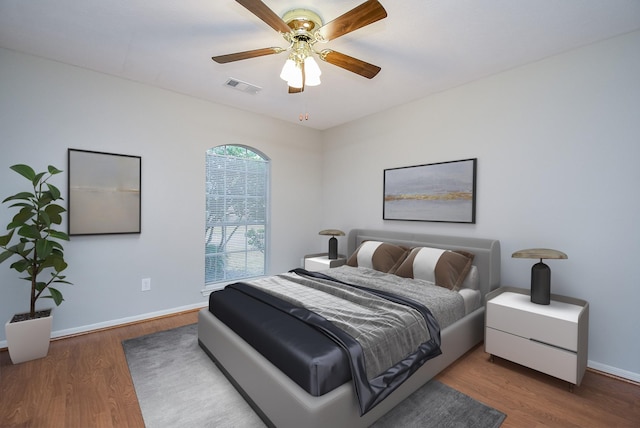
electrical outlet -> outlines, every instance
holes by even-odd
[[[150,291],[151,289],[151,279],[149,278],[143,278],[141,284],[141,291]]]

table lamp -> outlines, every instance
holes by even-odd
[[[345,234],[343,231],[335,229],[327,229],[319,232],[319,235],[328,235],[332,237],[329,240],[328,254],[328,258],[333,260],[338,258],[338,244],[337,240],[334,236],[344,236]]]
[[[544,259],[566,259],[569,257],[564,253],[553,249],[537,248],[527,249],[517,251],[512,254],[512,258],[519,258],[540,259],[540,261],[532,266],[531,273],[531,290],[530,294],[531,302],[538,304],[546,305],[550,304],[550,278],[551,272],[549,267],[541,261]]]

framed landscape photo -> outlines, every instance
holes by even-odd
[[[389,169],[384,169],[384,186],[383,219],[388,220],[401,220],[464,223],[476,223],[476,182],[477,158]]]
[[[69,235],[124,234],[141,233],[141,157],[74,149],[68,149],[68,193],[69,197],[68,224]]]

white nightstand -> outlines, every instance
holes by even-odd
[[[580,385],[587,365],[588,326],[589,304],[583,300],[552,294],[549,306],[531,303],[528,290],[509,287],[502,287],[488,294],[485,317],[485,352],[498,356],[569,382],[573,385]]]
[[[325,253],[324,255],[311,255],[305,256],[304,261],[304,268],[309,271],[319,271],[328,269],[333,268],[344,265],[346,262],[346,257],[339,255],[337,259],[328,259],[328,257]]]

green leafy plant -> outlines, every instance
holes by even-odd
[[[0,255],[0,263],[13,257],[18,259],[9,266],[18,272],[27,276],[20,278],[28,281],[31,286],[29,319],[36,318],[36,302],[40,297],[52,299],[59,306],[64,299],[61,292],[51,285],[58,283],[71,284],[62,273],[68,266],[64,259],[64,250],[59,240],[69,241],[69,236],[64,232],[56,230],[53,226],[62,224],[62,214],[66,209],[54,202],[62,199],[59,189],[47,181],[53,176],[62,172],[53,166],[48,166],[48,171],[37,173],[29,166],[21,164],[9,167],[14,171],[21,175],[31,182],[33,190],[18,193],[5,199],[1,203],[14,202],[8,207],[20,209],[7,226],[8,233],[0,237],[0,249],[4,250]],[[41,279],[48,271],[51,277]],[[48,290],[47,296],[42,294]]]

